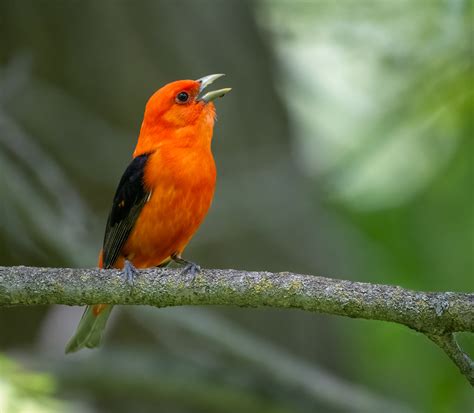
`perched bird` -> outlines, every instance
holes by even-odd
[[[172,261],[185,265],[185,271],[193,275],[200,270],[198,265],[182,258],[181,254],[204,219],[213,199],[216,177],[215,163],[211,150],[211,143],[215,118],[215,109],[213,101],[229,92],[230,88],[207,92],[204,89],[224,74],[213,74],[197,80],[183,80],[169,83],[154,93],[147,103],[139,136],[132,160],[126,169],[118,185],[106,226],[103,245],[99,255],[99,268],[122,268],[127,282],[132,282],[137,268],[145,268],[165,265]],[[66,352],[74,352],[85,347],[92,348],[100,345],[101,335],[112,309],[112,305],[98,304],[86,308],[75,333],[67,345]]]

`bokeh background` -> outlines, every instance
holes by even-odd
[[[473,0],[254,1],[129,1],[0,0],[0,264],[94,267],[115,186],[132,154],[147,98],[165,82],[220,72],[228,74],[218,86],[233,86],[233,92],[217,103],[218,118],[213,146],[219,173],[215,202],[207,220],[187,250],[187,257],[206,267],[299,272],[427,290],[472,291],[474,286],[473,47],[472,42]],[[0,412],[6,412],[316,412],[468,412],[474,405],[472,389],[443,353],[423,336],[397,325],[333,317],[291,310],[220,308],[179,308],[162,310],[134,307],[115,309],[102,349],[64,357],[64,345],[76,327],[82,308],[56,307],[0,308]],[[467,350],[474,353],[473,335],[458,337]]]

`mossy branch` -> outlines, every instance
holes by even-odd
[[[395,322],[425,334],[444,350],[474,387],[474,364],[455,342],[453,332],[474,332],[474,294],[447,292],[418,292],[395,286],[357,282],[290,273],[251,272],[234,270],[203,270],[193,280],[176,269],[149,269],[140,271],[133,287],[123,282],[121,272],[116,270],[19,267],[0,267],[0,306],[46,304],[84,305],[98,303],[148,305],[159,307],[187,305],[234,305],[246,307],[266,306],[284,308],[298,308],[304,310],[350,317]]]

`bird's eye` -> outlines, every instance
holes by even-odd
[[[187,92],[181,91],[183,92],[178,93],[176,97],[176,102],[179,103],[186,103],[189,99],[189,94]]]

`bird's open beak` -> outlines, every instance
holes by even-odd
[[[217,90],[204,93],[204,89],[211,84],[217,79],[226,75],[222,74],[213,74],[201,78],[196,80],[201,84],[198,95],[195,101],[203,101],[207,103],[216,99],[222,97],[226,94],[231,91],[231,88],[225,88]]]

